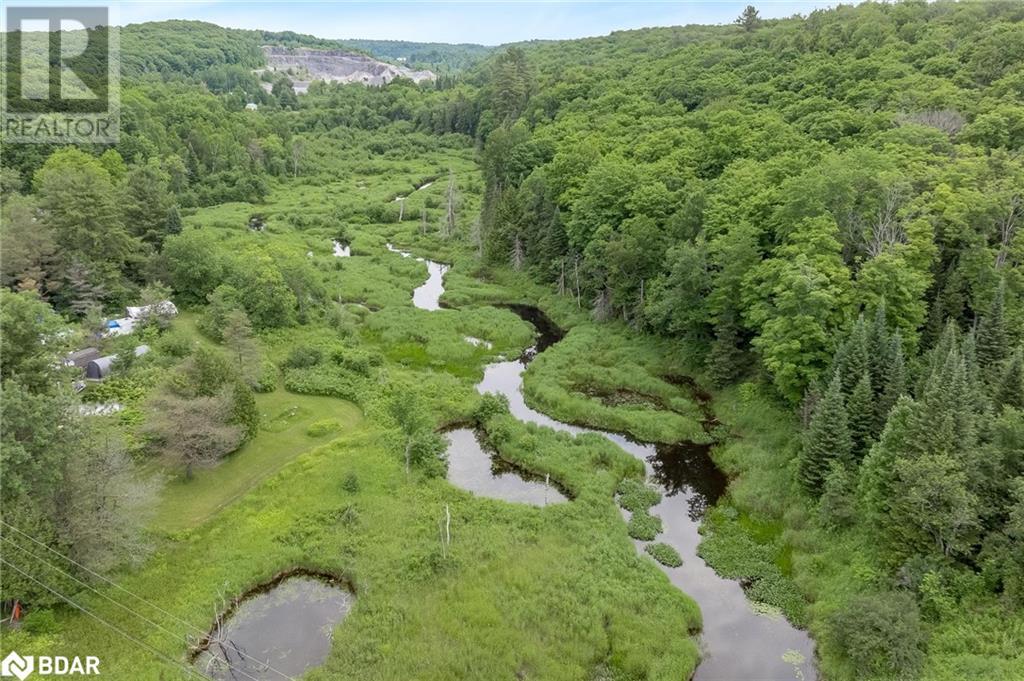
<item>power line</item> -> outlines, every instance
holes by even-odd
[[[194,669],[166,655],[152,646],[134,637],[80,605],[70,598],[41,582],[0,556],[0,562],[10,567],[29,579],[68,603],[77,609],[90,616],[134,643],[148,650],[170,664],[180,667],[190,674],[205,678],[209,678]]]
[[[139,618],[151,626],[173,636],[176,640],[179,636],[178,632],[170,630],[158,623],[151,620],[134,610],[101,592],[82,580],[67,572],[25,548],[15,543],[9,538],[0,536],[0,538],[21,551],[28,554],[48,567],[60,573],[81,585],[129,613]],[[244,670],[233,668],[226,658],[225,662],[231,671],[237,671],[252,681],[259,681]]]
[[[205,637],[207,632],[166,610],[132,592],[113,581],[42,542],[0,518],[0,523],[61,558],[74,565],[168,617]],[[292,677],[272,667],[266,662],[253,657],[236,648],[234,650],[241,656],[254,662],[290,681],[297,681]],[[138,616],[148,622],[142,615],[134,613]],[[225,659],[225,663],[230,667],[230,663]],[[98,593],[93,587],[85,585]]]

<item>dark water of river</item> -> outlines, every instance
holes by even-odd
[[[542,476],[531,474],[501,460],[481,444],[477,435],[472,429],[458,428],[445,433],[449,443],[447,451],[448,459],[448,479],[452,484],[481,496],[540,506],[567,501],[566,496],[560,492],[556,486]]]
[[[813,661],[814,643],[807,633],[794,627],[781,616],[755,609],[747,599],[739,582],[721,577],[697,555],[700,523],[707,508],[715,503],[726,488],[727,480],[710,459],[708,445],[689,443],[658,445],[636,442],[623,435],[563,423],[529,407],[521,394],[522,375],[531,359],[561,339],[562,333],[540,310],[527,306],[507,306],[538,329],[537,343],[519,359],[494,363],[486,367],[483,380],[477,385],[478,392],[502,394],[508,399],[511,413],[519,419],[573,434],[596,433],[610,440],[645,464],[649,480],[663,493],[662,501],[650,511],[663,519],[663,533],[656,539],[674,547],[683,559],[683,565],[677,568],[659,566],[674,584],[697,602],[703,615],[704,625],[700,640],[702,659],[694,678],[698,681],[784,681],[817,679]],[[636,542],[639,551],[645,542]]]

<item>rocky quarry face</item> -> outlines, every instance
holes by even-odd
[[[288,72],[297,93],[305,92],[312,80],[381,86],[400,76],[416,82],[436,80],[436,75],[429,70],[417,71],[408,68],[379,61],[365,55],[339,50],[320,50],[308,48],[289,48],[277,46],[263,46],[263,50],[269,71]]]

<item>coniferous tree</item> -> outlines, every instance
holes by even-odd
[[[65,296],[72,312],[79,317],[84,317],[90,310],[101,307],[101,302],[106,293],[102,284],[93,281],[92,272],[86,265],[76,260],[69,267],[67,273],[67,288]]]
[[[743,367],[744,354],[740,346],[740,338],[738,324],[734,314],[727,312],[715,327],[715,336],[708,355],[707,364],[712,381],[717,386],[724,386],[736,379],[742,373]]]
[[[876,418],[874,393],[869,375],[866,371],[857,383],[847,401],[848,424],[851,441],[851,450],[854,460],[859,462],[867,452],[877,433],[875,429]]]
[[[852,445],[842,391],[842,383],[838,371],[834,376],[822,398],[818,403],[806,434],[799,462],[798,473],[800,482],[807,491],[816,497],[820,494],[833,461],[848,462],[850,458]]]
[[[910,422],[914,402],[910,397],[902,396],[893,406],[878,442],[874,444],[861,464],[858,488],[858,494],[867,513],[867,525],[876,525],[883,522],[888,518],[893,500],[898,493],[899,483],[896,478],[895,463],[898,457],[908,449],[911,436]]]
[[[871,324],[867,332],[867,345],[871,383],[876,397],[881,395],[886,384],[886,376],[891,360],[890,354],[892,350],[891,337],[887,323],[884,299],[877,307]]]
[[[1001,380],[994,394],[994,401],[997,408],[1012,407],[1019,409],[1024,409],[1024,350],[1018,348],[1006,366]]]
[[[865,372],[869,372],[871,363],[869,355],[868,338],[868,331],[863,316],[859,317],[849,335],[837,351],[834,360],[834,367],[839,373],[841,379],[844,396],[852,394],[854,388]]]
[[[887,361],[882,392],[876,404],[876,433],[882,432],[891,410],[900,397],[908,394],[907,387],[906,364],[901,337],[897,331],[890,342],[890,349],[887,355]]]
[[[173,235],[181,232],[183,227],[182,219],[177,205],[172,205],[168,211],[166,219],[166,235]]]
[[[838,529],[852,525],[857,518],[855,492],[855,484],[856,478],[847,466],[841,462],[834,461],[826,478],[819,504],[819,509],[822,519],[827,526]]]
[[[977,360],[984,375],[989,383],[994,383],[998,379],[1008,352],[1008,339],[1004,311],[1005,284],[1001,281],[986,315],[981,316],[978,323],[977,342]]]
[[[754,31],[760,26],[762,21],[759,16],[759,12],[755,7],[748,5],[734,22],[736,24],[742,27],[745,31],[750,32]]]

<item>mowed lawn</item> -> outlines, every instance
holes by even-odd
[[[191,481],[185,478],[183,470],[166,464],[154,464],[152,469],[155,475],[165,476],[166,480],[150,525],[152,529],[167,533],[179,532],[199,525],[304,452],[353,429],[363,421],[362,411],[354,404],[337,398],[293,394],[280,389],[271,393],[255,395],[262,417],[262,426],[259,435],[213,468],[196,470]],[[338,425],[333,431],[317,436],[306,433],[311,424],[332,420]]]

